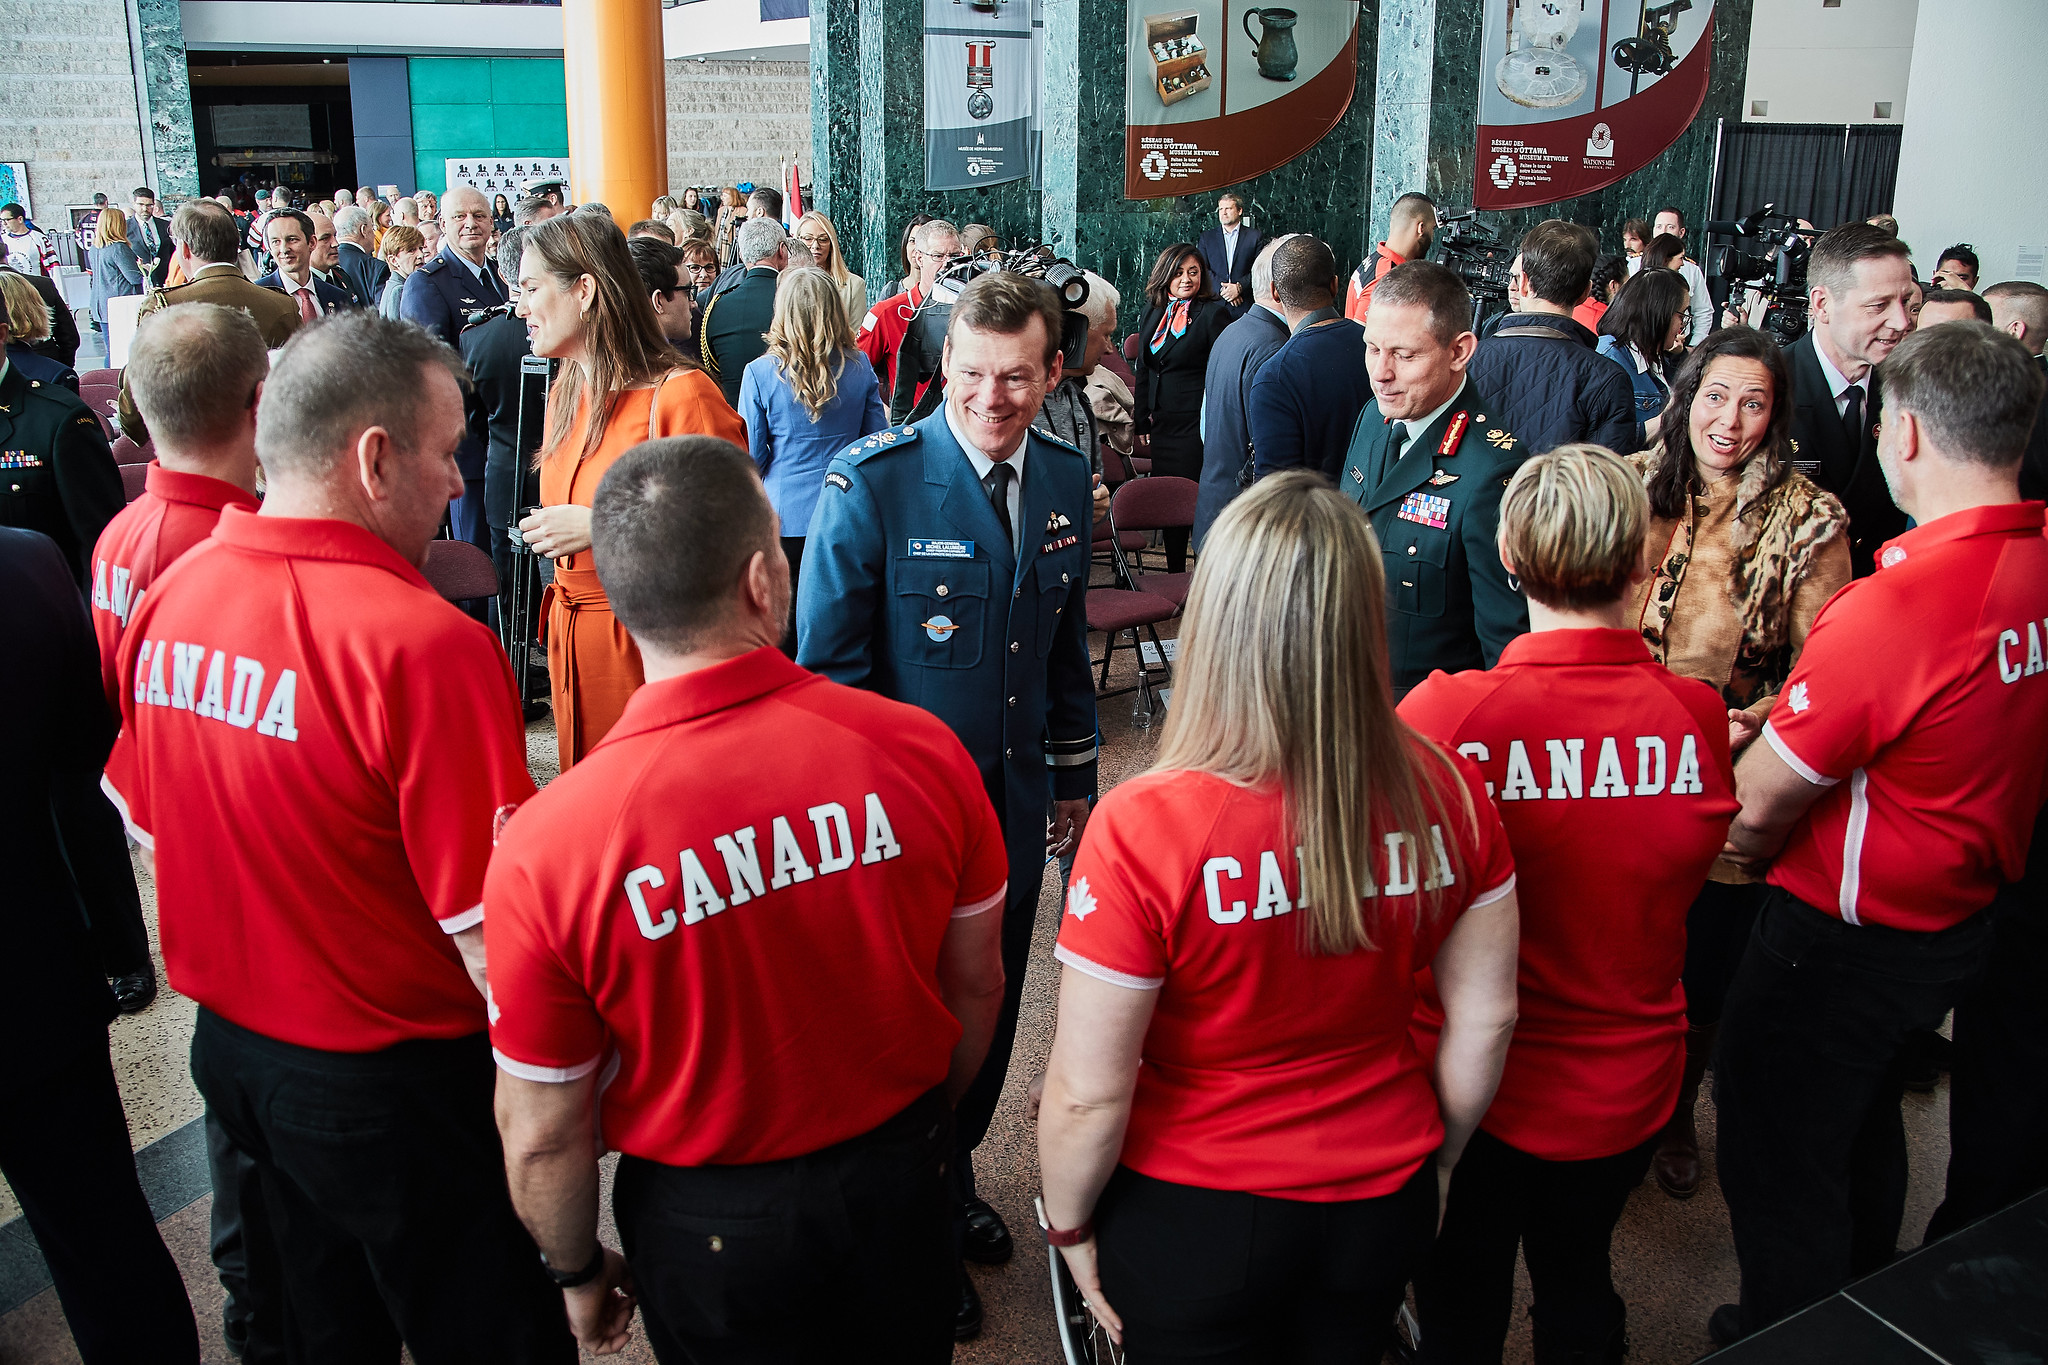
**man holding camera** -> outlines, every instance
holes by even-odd
[[[956,1108],[956,1161],[965,1258],[990,1265],[1008,1260],[1014,1244],[1001,1216],[975,1195],[970,1153],[988,1131],[1008,1068],[1046,858],[1077,848],[1096,785],[1096,712],[1087,652],[1085,599],[1091,526],[1090,464],[1085,456],[1034,427],[1047,391],[1062,379],[1062,306],[1050,286],[1015,273],[995,270],[969,283],[951,308],[944,351],[945,397],[941,410],[913,425],[888,428],[833,459],[808,539],[797,607],[799,664],[841,682],[921,706],[948,722],[972,755],[1003,826],[1010,872],[1002,935],[1005,995],[987,1058]],[[962,1340],[979,1332],[983,1311],[973,1283],[963,1273],[955,1331]]]

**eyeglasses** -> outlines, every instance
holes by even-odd
[[[795,240],[813,247],[830,243],[830,238],[822,234],[798,234]]]

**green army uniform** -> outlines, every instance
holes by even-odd
[[[101,421],[78,396],[61,387],[30,380],[10,363],[0,375],[0,525],[41,532],[56,542],[82,591],[88,580],[90,556],[101,532],[125,504],[123,485]]]
[[[1382,415],[1377,399],[1367,405],[1357,422],[1339,480],[1340,489],[1367,512],[1382,549],[1388,589],[1388,628],[1392,679],[1397,698],[1439,668],[1447,672],[1492,667],[1507,643],[1528,630],[1527,603],[1501,564],[1496,541],[1500,504],[1506,484],[1528,453],[1518,440],[1486,415],[1491,405],[1468,383],[1424,431],[1410,433],[1398,453],[1392,449],[1395,423]]]
[[[265,345],[272,350],[282,346],[299,326],[301,318],[293,299],[281,290],[258,285],[247,280],[235,264],[215,263],[202,266],[193,280],[177,286],[150,290],[140,309],[137,320],[164,307],[197,302],[218,304],[243,309],[256,323]],[[119,423],[122,431],[139,446],[148,442],[149,433],[128,392],[124,372],[119,395]]]

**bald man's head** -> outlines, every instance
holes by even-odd
[[[491,206],[482,192],[465,185],[453,188],[444,195],[440,204],[442,229],[445,236],[463,256],[479,266],[485,263],[492,227]]]

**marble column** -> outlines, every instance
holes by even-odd
[[[166,200],[196,196],[199,191],[196,139],[179,0],[128,0],[142,126],[141,133],[145,165],[153,188]]]
[[[862,165],[859,118],[859,22],[854,3],[812,0],[810,71],[812,86],[812,183],[816,209],[834,219],[850,270],[868,276],[858,225]]]

